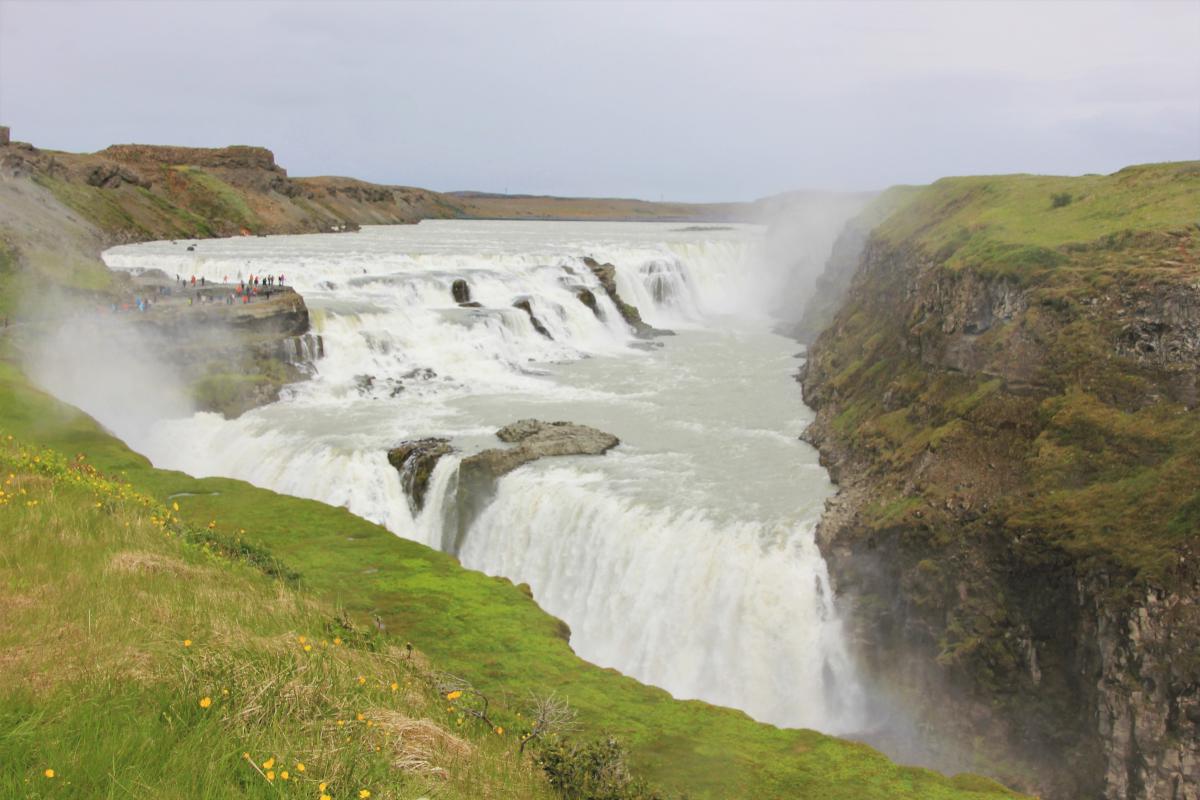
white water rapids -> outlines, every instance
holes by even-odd
[[[208,412],[160,421],[151,427],[116,431],[157,465],[200,475],[229,475],[283,492],[341,505],[405,537],[452,550],[448,517],[458,458],[444,457],[433,474],[424,510],[415,520],[385,451],[407,439],[448,436],[461,453],[499,445],[494,430],[519,418],[564,419],[613,432],[623,443],[603,457],[547,458],[502,477],[495,498],[470,525],[457,553],[465,566],[530,584],[538,604],[571,625],[571,646],[583,657],[685,697],[736,707],[763,721],[845,734],[862,727],[863,697],[846,649],[813,530],[831,486],[812,449],[797,438],[811,417],[794,382],[796,343],[770,333],[762,313],[785,278],[759,267],[760,228],[692,229],[667,223],[444,222],[366,229],[355,234],[204,240],[190,253],[185,242],[123,246],[104,254],[110,267],[221,279],[280,273],[304,295],[325,348],[314,379],[290,388],[282,400],[229,421]],[[581,258],[616,264],[619,293],[653,325],[678,330],[659,347],[641,348]],[[459,307],[451,298],[451,283],[464,278],[481,309]],[[513,301],[523,297],[553,338],[542,336]],[[603,320],[576,298],[580,286],[594,292]]]

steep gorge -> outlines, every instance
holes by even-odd
[[[1200,573],[1195,560],[1200,529],[1200,434],[1196,389],[1200,363],[1200,163],[1131,168],[1107,177],[1062,179],[1021,176],[945,180],[912,194],[866,238],[840,310],[812,345],[801,375],[806,401],[819,412],[806,437],[817,446],[840,487],[817,533],[878,696],[916,715],[914,758],[975,769],[1051,798],[1180,799],[1200,797]],[[896,749],[914,731],[882,732]],[[1055,208],[1050,195],[1065,190],[1074,202]],[[826,285],[847,284],[844,276],[827,275]]]

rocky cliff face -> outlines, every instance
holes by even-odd
[[[1200,166],[1185,163],[1067,184],[1082,197],[1070,216],[1049,219],[1048,179],[1021,178],[939,182],[873,232],[838,313],[816,341],[802,375],[806,399],[819,413],[806,436],[818,446],[840,486],[818,533],[866,666],[883,697],[913,715],[920,745],[911,754],[943,767],[976,769],[1051,798],[1188,799],[1200,797],[1200,564],[1200,431],[1195,384],[1200,370],[1200,219]],[[1089,201],[1120,209],[1156,208],[1152,223],[1119,214],[1097,230]],[[878,740],[896,750],[913,731],[883,731]],[[978,222],[1003,215],[1004,228]],[[1026,241],[1005,241],[1021,226]]]
[[[307,379],[314,373],[316,361],[324,355],[321,336],[311,333],[308,310],[301,295],[286,288],[248,304],[224,302],[232,287],[213,286],[200,291],[190,290],[194,306],[180,297],[160,298],[148,312],[123,315],[121,322],[159,357],[177,367],[198,410],[217,412],[232,418],[252,408],[276,401],[285,385]]]
[[[259,147],[194,148],[147,145],[115,145],[93,154],[76,154],[42,150],[20,142],[0,147],[0,174],[28,179],[50,190],[62,202],[105,233],[109,243],[159,239],[282,233],[300,233],[351,230],[362,224],[408,224],[424,219],[462,216],[462,210],[449,196],[417,188],[377,185],[345,177],[292,178],[275,161],[272,151]]]
[[[259,148],[231,148],[211,151],[182,148],[111,147],[104,158],[62,156],[17,143],[0,148],[0,314],[21,323],[12,341],[39,342],[72,318],[96,318],[103,328],[118,328],[178,370],[199,408],[235,416],[252,407],[276,400],[284,385],[307,377],[323,351],[320,339],[309,332],[308,311],[300,295],[285,289],[247,305],[225,303],[233,287],[181,288],[164,274],[135,277],[108,271],[98,256],[106,245],[129,238],[153,238],[164,219],[193,219],[207,227],[211,224],[180,206],[171,206],[154,193],[158,177],[177,175],[173,167],[159,173],[145,171],[147,163],[185,156],[204,163],[207,169],[247,173],[251,182],[286,179],[286,173],[275,167],[270,152]],[[112,314],[110,309],[135,308],[135,296],[151,300],[150,311]],[[167,217],[138,217],[147,208]],[[217,181],[231,195],[233,185]]]

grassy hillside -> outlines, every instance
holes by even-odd
[[[0,686],[0,791],[10,797],[45,798],[78,797],[273,798],[278,796],[412,798],[431,792],[446,798],[554,797],[546,778],[532,761],[512,758],[514,739],[464,716],[439,690],[438,679],[422,657],[344,626],[330,608],[262,574],[272,563],[256,551],[232,552],[204,531],[181,524],[170,508],[53,451],[28,450],[6,436],[0,442],[0,605],[0,647],[4,680]]]
[[[60,204],[50,192],[28,180],[8,180],[0,179],[0,316],[15,317],[43,313],[47,306],[66,296],[76,300],[106,293],[114,284],[115,276],[90,254],[101,249],[104,237],[96,227],[72,214]]]
[[[1047,278],[1047,270],[1058,266],[1136,268],[1142,265],[1121,259],[1109,264],[1096,263],[1095,252],[1118,245],[1120,239],[1141,232],[1160,232],[1188,229],[1200,220],[1200,161],[1129,167],[1111,175],[1072,177],[1025,175],[959,177],[940,180],[909,199],[879,227],[878,236],[885,241],[919,249],[949,269],[969,269],[984,274],[1005,276],[1029,285]],[[1086,249],[1091,255],[1072,260],[1071,254]]]
[[[629,745],[634,768],[657,784],[693,797],[982,798],[1010,796],[996,784],[974,777],[947,779],[929,771],[896,766],[870,748],[805,731],[785,731],[754,723],[738,712],[685,701],[577,659],[568,646],[560,625],[512,583],[463,570],[453,558],[395,536],[344,511],[222,479],[198,479],[152,468],[84,416],[29,387],[12,363],[0,365],[0,436],[86,458],[98,470],[151,499],[116,505],[59,476],[57,461],[47,475],[26,461],[7,468],[28,491],[3,507],[2,568],[22,615],[5,617],[0,634],[11,657],[2,662],[6,733],[0,736],[0,786],[22,788],[27,778],[48,796],[94,796],[38,776],[49,767],[79,786],[134,786],[136,796],[219,796],[234,784],[264,794],[261,778],[240,759],[243,751],[259,762],[273,756],[281,763],[310,759],[344,791],[369,782],[376,797],[407,797],[422,781],[397,778],[370,750],[378,735],[361,730],[343,751],[330,721],[355,713],[419,717],[458,732],[456,720],[396,657],[398,643],[410,641],[433,668],[458,674],[492,697],[494,720],[510,734],[522,732],[521,711],[530,693],[557,692],[579,710],[584,736],[612,732]],[[268,583],[245,565],[230,565],[163,535],[161,522],[169,502],[178,524],[264,549],[299,574],[298,589]],[[488,754],[501,746],[485,735],[470,740],[486,757],[481,767],[447,766],[454,778],[441,796],[515,796],[494,787],[537,785],[526,767]],[[318,669],[296,637],[332,641],[338,613],[346,613],[361,633],[377,615],[389,632],[365,650],[322,651]],[[397,698],[386,687],[412,677],[414,690]],[[51,584],[71,587],[64,601],[46,589]],[[210,709],[197,705],[205,695],[214,699]],[[189,794],[194,784],[210,794]],[[88,668],[97,651],[108,653]]]

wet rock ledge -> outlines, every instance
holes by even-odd
[[[602,264],[590,257],[583,257],[583,262],[598,280],[626,322],[632,327],[639,338],[652,338],[662,336],[674,335],[674,331],[656,328],[650,325],[643,320],[637,307],[625,302],[618,293],[615,279],[616,269],[614,265],[610,263]],[[581,302],[587,303],[586,299],[581,298]]]
[[[523,465],[544,457],[579,455],[602,455],[621,443],[618,437],[588,426],[562,421],[547,422],[534,419],[523,419],[501,428],[496,433],[497,438],[513,447],[486,449],[463,459],[460,464],[458,482],[458,505],[462,525],[490,497],[496,480]],[[455,451],[447,439],[433,437],[402,442],[387,452],[388,461],[399,473],[413,513],[419,513],[423,508],[430,478],[439,459]],[[472,513],[461,514],[464,509]]]

